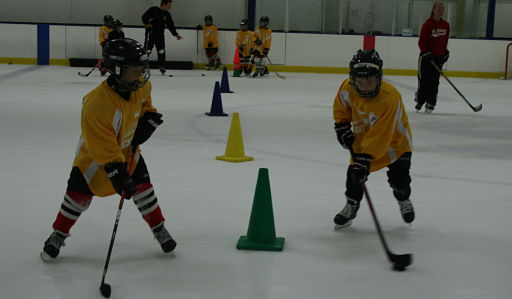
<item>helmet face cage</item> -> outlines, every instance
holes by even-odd
[[[107,42],[104,59],[107,70],[115,79],[119,89],[125,91],[134,91],[144,86],[150,78],[149,59],[148,55],[141,44],[132,39],[126,38],[128,39],[117,39]],[[130,81],[126,81],[125,74],[129,67],[136,67],[140,68],[140,76],[136,80]]]
[[[240,27],[244,30],[247,30],[248,22],[248,20],[246,19],[242,19],[240,23]]]
[[[383,63],[377,51],[373,50],[365,50],[367,51],[358,50],[352,59],[349,66],[350,68],[349,74],[350,78],[350,84],[354,87],[361,97],[366,98],[371,98],[377,96],[380,90],[382,79],[382,69]],[[365,78],[372,77],[375,76],[378,80],[376,88],[372,90],[368,91],[362,91],[357,87],[356,82],[356,78]]]
[[[103,19],[104,23],[107,24],[111,24],[114,20],[114,18],[110,15],[105,15]]]
[[[213,17],[211,15],[207,15],[204,17],[204,21],[206,25],[211,25],[213,22]]]
[[[264,23],[264,26],[268,26],[269,22],[269,17],[265,16],[261,16],[263,17],[260,17],[259,21],[260,25],[263,23]]]

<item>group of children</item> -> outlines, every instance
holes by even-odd
[[[104,25],[100,27],[99,32],[99,43],[102,48],[102,58],[104,53],[104,46],[108,41],[125,37],[122,27],[123,25],[121,21],[117,19],[115,19],[110,15],[105,15],[103,19]],[[103,62],[103,59],[99,59],[98,64],[100,72],[102,76],[106,74],[107,70]]]
[[[263,76],[269,73],[264,60],[268,55],[271,46],[272,30],[268,27],[269,23],[269,18],[263,15],[259,20],[259,25],[254,32],[248,29],[248,19],[242,19],[240,23],[240,30],[237,31],[236,40],[236,49],[239,53],[241,70],[245,75],[250,75],[255,65],[254,77]],[[208,60],[206,70],[219,69],[222,65],[221,60],[218,54],[218,42],[217,38],[218,28],[213,23],[213,18],[210,14],[204,17],[205,26],[198,25],[197,29],[203,29],[203,39],[205,52]]]

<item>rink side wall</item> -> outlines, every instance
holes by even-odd
[[[336,35],[274,32],[269,56],[277,71],[331,73],[346,73],[348,63],[355,51],[363,47],[364,37],[359,35]],[[506,45],[511,41],[500,40],[450,39],[448,47],[450,51],[450,59],[445,66],[447,73],[453,76],[489,77],[503,77]],[[101,49],[98,43],[98,26],[49,25],[49,63],[53,65],[69,65],[68,58],[100,58]],[[0,63],[38,64],[38,49],[45,40],[38,40],[38,24],[22,24],[0,23],[0,42],[3,46],[0,50]],[[376,36],[375,47],[383,57],[385,73],[396,75],[415,75],[419,50],[417,45],[418,37],[404,37]],[[191,61],[197,66],[202,66],[207,62],[202,43],[202,32],[190,29],[177,29],[184,39],[178,41],[166,30],[166,45],[167,59],[175,61]],[[235,47],[235,31],[219,31],[219,53],[223,62],[228,65],[232,64]],[[144,29],[135,27],[124,28],[126,36],[142,42],[144,38]],[[156,55],[152,52],[152,59],[156,59]]]

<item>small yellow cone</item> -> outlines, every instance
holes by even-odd
[[[245,154],[241,128],[240,123],[239,113],[235,112],[233,114],[230,130],[226,147],[225,156],[217,156],[215,159],[230,162],[240,162],[251,161],[255,159],[253,157],[245,156]]]

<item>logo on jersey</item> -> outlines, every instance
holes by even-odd
[[[432,30],[432,34],[431,36],[435,38],[436,37],[445,36],[447,34],[447,30],[442,28],[437,28],[439,29],[434,29]]]

